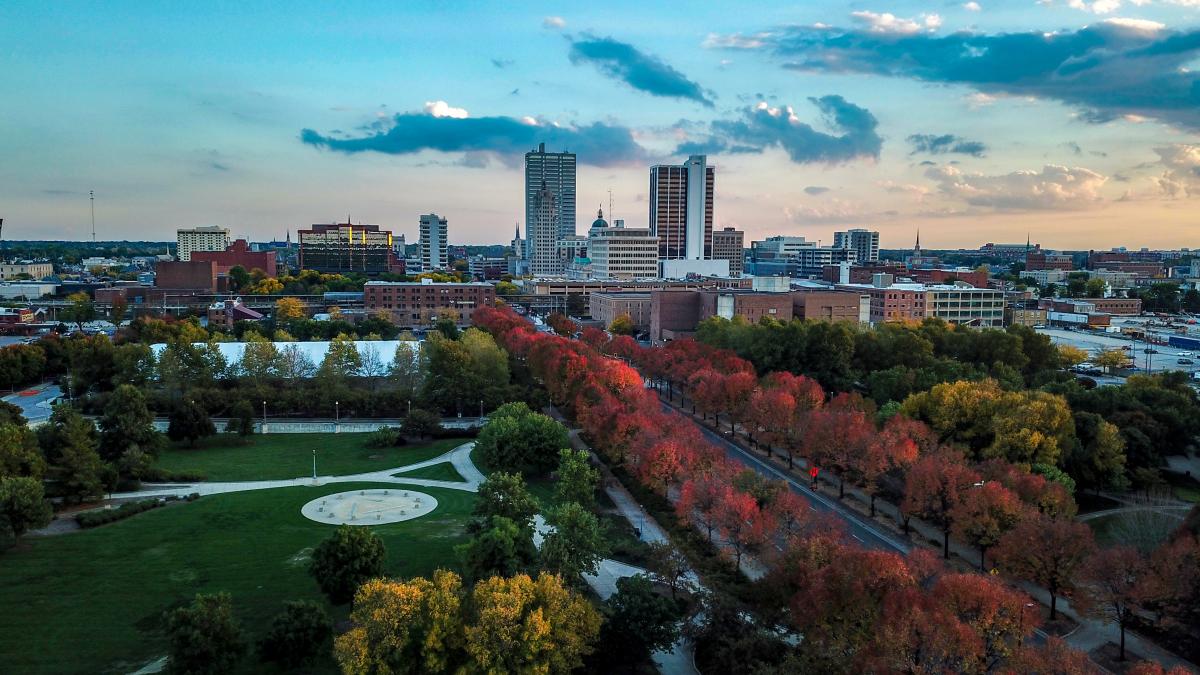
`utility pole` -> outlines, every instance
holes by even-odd
[[[89,190],[89,195],[91,215],[91,223],[93,246],[96,242],[94,203],[94,191]]]

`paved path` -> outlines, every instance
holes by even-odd
[[[52,402],[61,397],[63,393],[58,385],[46,383],[28,388],[3,397],[3,401],[21,407],[23,416],[28,420],[29,426],[34,427],[46,422],[49,418],[52,411]]]
[[[137,491],[111,494],[112,499],[121,499],[163,496],[184,496],[195,493],[202,495],[208,495],[286,487],[323,485],[338,483],[367,482],[414,485],[476,492],[484,477],[470,460],[470,453],[474,446],[473,440],[432,459],[410,465],[365,473],[337,476],[320,476],[315,480],[311,477],[280,480],[218,482],[203,482],[184,484],[149,484]],[[461,481],[449,481],[404,477],[402,472],[439,464],[449,461],[465,480]]]

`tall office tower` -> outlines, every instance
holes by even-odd
[[[565,270],[558,248],[561,230],[560,220],[562,212],[558,204],[556,192],[544,184],[535,192],[529,219],[526,226],[526,238],[530,273],[536,276],[561,276]]]
[[[693,155],[682,165],[658,165],[651,167],[649,221],[651,229],[659,239],[659,259],[707,260],[712,258],[712,237],[714,168],[707,166],[705,155]]]
[[[833,248],[843,248],[855,250],[857,254],[856,258],[859,264],[867,264],[879,261],[879,232],[856,228],[845,231],[835,232]]]
[[[744,265],[744,232],[739,231],[732,227],[727,227],[712,233],[712,255],[713,259],[729,261],[729,276],[739,276],[743,273]]]
[[[447,219],[440,217],[435,213],[420,216],[420,252],[424,271],[448,269]]]
[[[225,251],[230,243],[229,229],[216,226],[202,226],[193,228],[181,228],[177,230],[177,258],[181,261],[190,261],[192,251]]]
[[[558,237],[576,235],[576,154],[568,152],[546,152],[544,143],[540,143],[538,149],[525,153],[526,237],[526,257],[531,258],[532,238],[528,232],[535,208],[535,200],[540,190],[547,189],[552,193],[559,212],[557,218],[559,225]]]

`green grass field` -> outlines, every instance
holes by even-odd
[[[188,602],[196,592],[230,592],[244,629],[256,640],[286,599],[324,600],[306,570],[310,550],[335,529],[306,519],[298,511],[303,504],[321,495],[377,485],[363,484],[331,484],[209,496],[193,502],[156,509],[110,525],[60,536],[27,539],[0,557],[0,673],[127,673],[166,653],[160,618],[165,610]],[[464,529],[475,498],[470,492],[420,487],[439,500],[437,511],[420,519],[372,528],[384,539],[388,549],[388,574],[396,577],[427,575],[439,567],[457,568],[453,547],[465,541]],[[241,672],[263,672],[255,657],[246,658]],[[251,451],[247,448],[199,450],[199,454]],[[316,672],[332,672],[332,660],[317,666]],[[437,455],[440,450],[399,449]],[[265,477],[251,472],[233,473],[239,477]],[[339,608],[332,614],[344,617],[349,608]],[[287,454],[281,443],[274,452]],[[349,457],[345,463],[362,469]]]
[[[370,434],[268,434],[252,436],[252,443],[242,445],[238,439],[220,435],[208,439],[196,448],[173,446],[163,452],[154,466],[163,470],[182,472],[203,472],[209,481],[270,480],[312,476],[313,449],[317,453],[317,468],[319,475],[349,475],[398,467],[427,460],[445,453],[468,441],[468,439],[448,439],[384,449],[365,447]]]
[[[392,474],[399,477],[417,478],[435,480],[461,482],[465,482],[462,476],[449,461],[441,463],[409,471]]]

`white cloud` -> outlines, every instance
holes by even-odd
[[[971,1],[963,4],[962,8],[968,11],[976,12],[980,12],[982,9],[981,5],[977,2]]]
[[[867,27],[870,32],[879,33],[909,35],[925,31],[934,32],[943,24],[940,16],[936,14],[924,14],[915,19],[902,18],[890,13],[878,13],[867,11],[855,11],[850,14],[854,21]]]
[[[543,19],[542,25],[544,29],[559,30],[566,26],[566,20],[559,16],[548,16]]]
[[[772,37],[772,32],[759,32],[753,34],[745,35],[738,33],[726,35],[711,33],[707,35],[701,46],[707,49],[758,49],[765,46],[767,38]]]
[[[467,109],[450,106],[446,101],[434,101],[426,102],[424,108],[426,113],[439,118],[444,117],[462,119],[469,117]]]
[[[1138,32],[1151,33],[1165,29],[1166,25],[1161,23],[1149,20],[1117,17],[1106,19],[1101,23],[1108,25],[1117,26]]]
[[[1068,0],[1067,5],[1071,8],[1096,14],[1109,14],[1119,9],[1121,5],[1121,0]]]
[[[1154,180],[1163,194],[1170,197],[1200,197],[1200,144],[1175,144],[1154,148],[1159,157],[1159,162],[1167,169]]]
[[[1046,165],[1040,171],[1024,170],[1001,175],[985,175],[981,173],[965,173],[953,166],[931,167],[925,175],[936,182],[941,193],[975,206],[1023,210],[1048,210],[1085,208],[1101,201],[1100,188],[1107,182],[1107,177],[1085,168]]]

